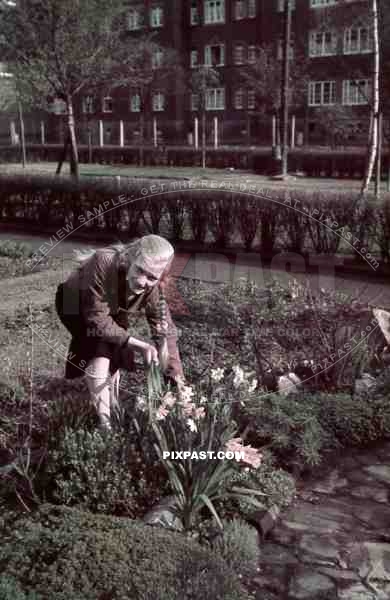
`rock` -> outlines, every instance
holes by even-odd
[[[165,498],[148,512],[143,518],[144,523],[151,525],[160,526],[179,531],[183,531],[183,525],[181,521],[177,516],[174,511],[175,497],[170,496]]]
[[[364,373],[361,378],[355,380],[354,389],[354,394],[367,394],[375,388],[376,384],[376,379],[368,373]]]
[[[339,591],[338,599],[342,600],[378,600],[376,595],[370,592],[367,587],[360,583],[355,584],[349,587]]]
[[[310,555],[308,558],[313,562],[317,562],[315,556],[324,561],[330,561],[338,563],[339,559],[339,550],[337,546],[328,539],[320,536],[304,535],[301,540],[300,545],[299,543],[300,548]]]
[[[373,487],[365,486],[359,486],[352,488],[349,492],[351,496],[363,499],[371,499],[379,503],[388,503],[388,492],[385,488],[377,486]]]
[[[373,309],[373,313],[375,318],[378,322],[378,324],[385,338],[387,343],[390,344],[390,312],[380,309]]]
[[[336,490],[344,487],[348,485],[348,481],[345,477],[341,477],[339,473],[338,469],[333,469],[326,479],[320,482],[318,482],[311,488],[313,492],[327,494],[332,494]]]
[[[294,373],[291,372],[287,375],[283,375],[279,377],[278,382],[278,392],[283,395],[286,396],[292,393],[296,393],[298,391],[296,387],[302,383],[301,379]]]
[[[347,546],[349,568],[358,570],[360,578],[369,578],[369,580],[381,580],[384,582],[390,582],[390,544],[370,542],[355,542]]]
[[[364,467],[364,471],[368,472],[378,480],[387,484],[390,484],[390,466],[384,465],[372,465],[370,466]]]
[[[246,520],[257,529],[263,539],[274,527],[279,517],[280,511],[279,507],[277,505],[273,505],[267,510],[259,510],[254,513]]]
[[[307,571],[295,576],[291,582],[289,593],[292,598],[299,600],[306,600],[304,599],[312,600],[323,597],[335,588],[333,581],[328,577],[319,573],[307,570]]]

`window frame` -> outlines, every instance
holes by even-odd
[[[226,21],[226,13],[225,0],[204,0],[204,24],[224,24]],[[218,9],[218,4],[220,6]]]
[[[233,65],[238,66],[246,64],[247,60],[247,49],[246,45],[242,42],[236,42],[233,47]],[[238,56],[238,49],[242,50],[241,51],[241,56],[239,60]]]
[[[164,9],[162,5],[158,4],[150,7],[149,23],[151,28],[155,29],[160,28],[164,26]],[[154,16],[159,14],[159,18],[155,22],[154,20]]]
[[[369,27],[362,25],[356,26],[352,26],[344,28],[343,45],[343,54],[347,55],[362,54],[367,54],[372,53],[372,38],[371,33]],[[347,48],[347,45],[351,46],[351,35],[353,31],[357,31],[357,46],[356,50],[351,49],[351,47]],[[362,41],[361,31],[364,29],[367,33],[367,45],[366,49],[362,49],[361,39]],[[347,39],[348,34],[350,38],[348,43]]]
[[[358,78],[354,79],[347,79],[343,80],[342,89],[342,102],[343,106],[366,106],[370,103],[370,99],[372,91],[372,83],[369,78]],[[351,86],[352,82],[365,82],[366,93],[359,93],[357,85]],[[351,99],[351,89],[356,88],[356,100]],[[358,101],[359,97],[362,98],[362,101]],[[348,98],[345,97],[348,95]]]
[[[247,94],[247,109],[250,110],[255,110],[256,108],[256,93],[254,89],[248,89]]]
[[[85,114],[94,114],[95,110],[95,108],[94,97],[90,95],[87,95],[82,97],[82,113]]]
[[[338,51],[338,39],[336,30],[332,29],[326,30],[309,30],[309,57],[312,58],[320,57],[331,56],[337,55]],[[318,48],[317,40],[313,44],[313,38],[317,38],[318,36],[322,36],[321,43],[321,52],[313,52],[313,48]],[[326,49],[326,35],[330,34],[331,38],[330,43],[331,48],[330,51]]]
[[[226,106],[225,87],[218,87],[214,88],[207,88],[206,93],[205,111],[210,111],[225,110]],[[223,101],[222,103],[224,105],[218,106],[218,91]],[[215,102],[209,102],[213,95]]]
[[[127,30],[130,31],[134,31],[139,30],[142,28],[143,24],[143,16],[141,7],[130,7],[127,18]],[[136,15],[137,17],[135,20],[134,26],[130,27],[130,14]]]
[[[204,65],[207,67],[221,67],[225,66],[225,45],[222,41],[221,43],[207,44],[204,48]],[[213,64],[213,53],[212,48],[216,48],[219,47],[220,57],[220,62]]]
[[[308,106],[314,107],[319,106],[332,106],[336,104],[336,80],[321,80],[319,81],[310,81],[308,88]],[[326,84],[330,84],[330,102],[324,102],[325,92],[325,88]],[[320,97],[321,95],[320,102],[315,102],[316,96],[316,86],[320,85]]]
[[[166,100],[164,92],[160,91],[155,91],[152,96],[152,111],[155,112],[161,112],[165,111],[166,107]],[[162,99],[162,103],[159,102],[156,107],[155,99],[157,98]]]
[[[320,8],[329,6],[336,5],[338,4],[338,0],[310,0],[310,8]]]
[[[106,113],[109,114],[113,113],[113,97],[111,96],[104,96],[102,99],[102,113]],[[107,109],[106,106],[106,101],[110,101],[111,103],[111,109]]]
[[[138,92],[135,91],[130,94],[130,112],[134,113],[138,113],[141,112],[141,96],[139,92]],[[133,101],[134,99],[138,98],[137,106],[135,107],[134,108]]]
[[[276,0],[277,2],[277,12],[280,13],[284,13],[284,1],[286,0]],[[296,0],[292,0],[292,3],[291,10],[295,10],[296,8]]]
[[[234,91],[233,104],[233,106],[235,110],[244,110],[245,106],[245,92],[244,88],[239,88]],[[240,103],[237,102],[237,98],[238,98],[242,99]]]

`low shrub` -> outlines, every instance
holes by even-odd
[[[20,259],[29,258],[33,255],[34,251],[31,245],[24,242],[15,241],[11,240],[0,241],[0,256]]]
[[[0,571],[5,578],[13,579],[23,592],[35,592],[38,600],[93,600],[106,598],[112,600],[204,600],[205,596],[218,600],[248,600],[249,596],[237,581],[237,576],[221,558],[183,535],[152,527],[126,519],[91,514],[68,508],[45,505],[27,517],[22,516],[10,526],[4,525],[1,532],[2,544],[0,550]]]
[[[224,559],[231,569],[240,575],[248,575],[256,570],[260,559],[259,536],[257,530],[252,526],[240,519],[233,519],[229,521],[223,519],[223,532],[219,529],[211,522],[206,522],[203,529],[203,540],[207,540],[207,543],[210,548]],[[206,536],[204,532],[207,528]]]

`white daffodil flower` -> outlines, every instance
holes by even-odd
[[[233,371],[235,375],[233,382],[233,387],[237,388],[243,383],[245,378],[244,376],[244,372],[238,365],[233,367]]]
[[[194,420],[190,418],[186,420],[188,421],[186,422],[189,427],[191,432],[197,432],[197,426]]]
[[[258,382],[256,378],[254,378],[250,384],[248,388],[249,393],[253,393],[256,388],[258,384]]]
[[[215,382],[220,382],[223,378],[225,369],[223,368],[218,368],[214,369],[211,369],[211,379]]]

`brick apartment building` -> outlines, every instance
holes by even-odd
[[[185,69],[180,78],[188,81],[191,72],[201,65],[213,66],[219,72],[220,84],[208,90],[206,103],[207,123],[207,139],[212,142],[216,116],[220,144],[270,145],[272,139],[272,115],[259,114],[255,91],[242,84],[241,72],[256,61],[257,47],[271,44],[277,57],[282,58],[282,39],[284,16],[284,0],[130,0],[125,28],[129,36],[155,31],[160,48],[175,48]],[[373,44],[369,13],[370,1],[364,0],[292,0],[292,53],[302,53],[308,61],[306,93],[300,106],[295,107],[295,144],[324,142],[324,130],[330,127],[329,115],[342,113],[349,122],[355,125],[355,140],[365,139],[368,121],[373,55]],[[92,143],[133,145],[138,142],[140,105],[137,90],[116,89],[102,97],[82,96],[76,106],[79,141],[86,144],[88,127],[92,134]],[[196,95],[190,93],[178,78],[170,88],[155,89],[149,103],[145,108],[146,139],[151,143],[154,131],[158,130],[159,142],[166,144],[190,144],[194,142],[194,117],[200,117],[196,104]],[[49,141],[59,141],[64,134],[63,118],[59,114],[50,116]],[[162,56],[154,56],[157,66]]]

